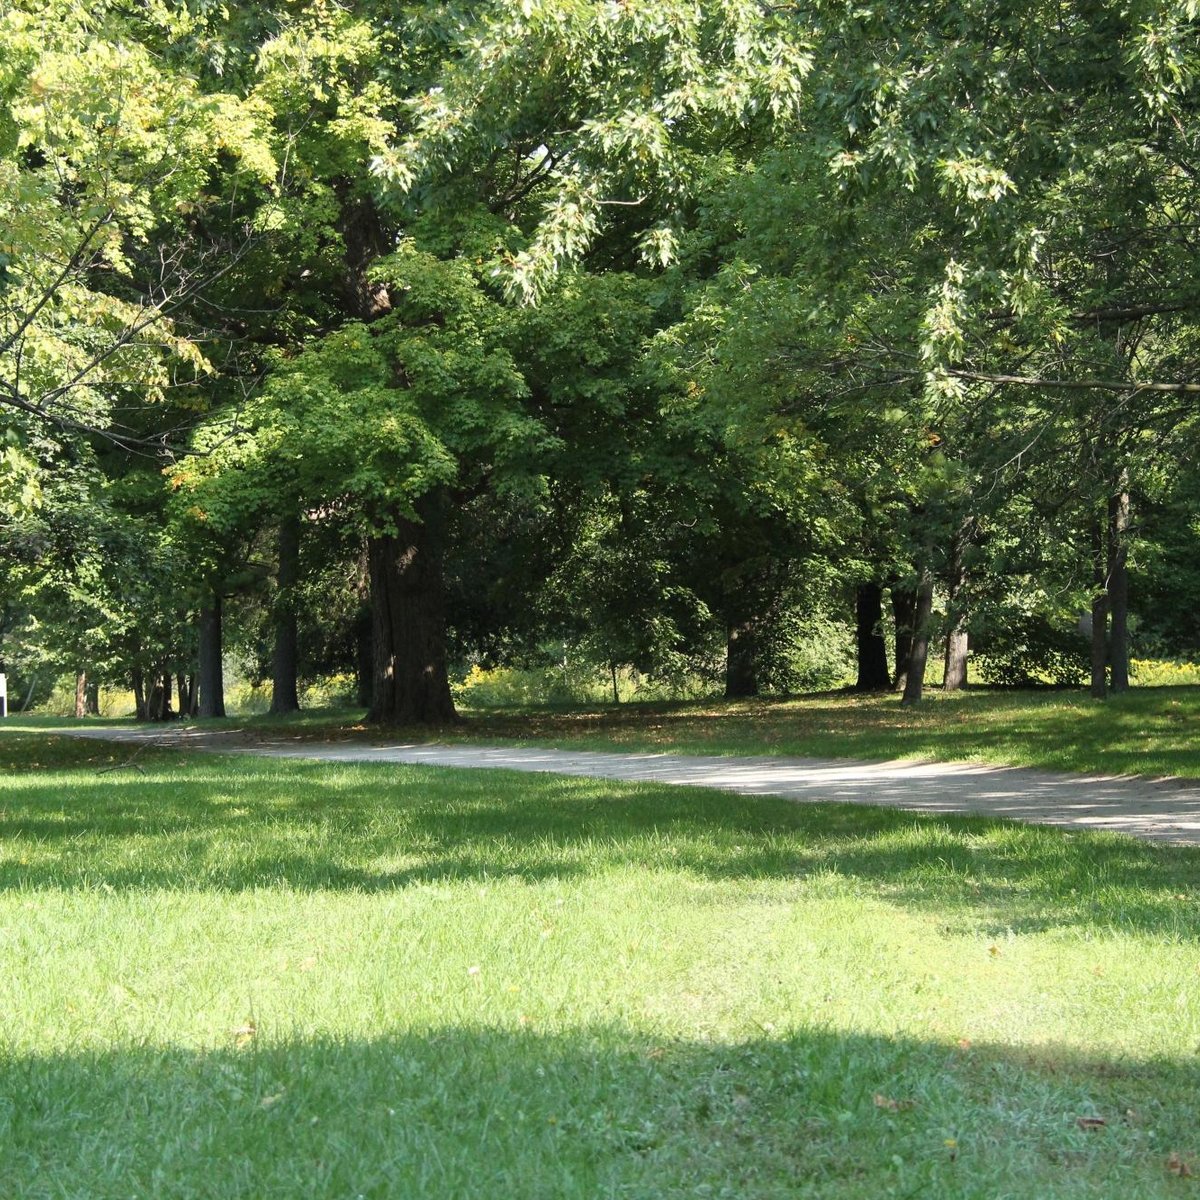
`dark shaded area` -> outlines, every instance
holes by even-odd
[[[882,632],[882,587],[874,581],[857,586],[855,599],[857,676],[853,690],[863,692],[887,690],[891,684],[885,641]]]
[[[26,1198],[68,1195],[133,1200],[152,1197],[557,1197],[718,1195],[756,1197],[971,1196],[1028,1195],[1033,1176],[1040,1196],[1172,1195],[1165,1148],[1189,1144],[1192,1131],[1185,1097],[1195,1076],[1188,1064],[1090,1061],[1054,1045],[1031,1052],[839,1033],[813,1027],[733,1044],[653,1040],[617,1024],[557,1034],[489,1028],[452,1028],[365,1040],[330,1037],[303,1039],[265,1028],[247,1045],[199,1052],[152,1047],[4,1059],[0,1064],[0,1194]],[[1108,1122],[1099,1135],[1078,1128],[1076,1115],[1097,1113]]]

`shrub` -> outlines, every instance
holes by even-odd
[[[1200,663],[1179,660],[1133,659],[1130,663],[1130,671],[1133,681],[1140,686],[1151,687],[1200,685]]]
[[[1086,681],[1090,674],[1090,646],[1076,627],[1067,627],[1040,613],[1018,613],[1016,620],[1002,626],[993,626],[981,637],[976,661],[983,682],[1005,686],[1028,686],[1040,684],[1073,685]]]

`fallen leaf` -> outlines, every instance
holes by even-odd
[[[258,1032],[256,1026],[252,1021],[247,1023],[232,1030],[236,1047],[243,1048],[252,1042]]]
[[[994,958],[1000,956],[1001,952],[1000,948],[994,944],[988,947],[988,951],[989,955]]]
[[[281,1091],[280,1092],[265,1096],[260,1101],[260,1107],[264,1109],[270,1109],[283,1098],[285,1092]]]
[[[970,1039],[964,1038],[960,1038],[956,1043],[958,1050],[965,1052],[971,1049],[972,1043]]]
[[[1081,1130],[1092,1131],[1105,1127],[1107,1123],[1104,1118],[1096,1116],[1080,1116],[1076,1118],[1076,1124]]]
[[[888,1111],[908,1111],[915,1107],[917,1103],[914,1099],[909,1098],[903,1099],[895,1099],[887,1097],[879,1093],[874,1093],[873,1100],[875,1107]]]
[[[1172,1174],[1182,1178],[1188,1178],[1192,1176],[1192,1171],[1188,1163],[1177,1152],[1172,1152],[1166,1160],[1166,1169]]]

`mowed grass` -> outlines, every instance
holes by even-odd
[[[53,767],[54,755],[126,753],[128,748],[50,745],[42,734],[6,731],[0,746],[0,1196],[73,1198],[530,1197],[1164,1197],[1194,1195],[1200,1170],[1200,905],[1195,890],[1200,852],[1016,825],[547,776],[144,753],[141,773],[91,760]]]

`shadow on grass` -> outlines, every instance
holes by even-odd
[[[930,1196],[1149,1197],[1172,1194],[1166,1155],[1190,1144],[1192,1069],[1170,1061],[1126,1063],[1080,1059],[1052,1046],[1029,1053],[810,1029],[731,1045],[681,1041],[659,1044],[615,1024],[556,1034],[488,1028],[451,1028],[366,1039],[294,1037],[262,1029],[247,1045],[203,1052],[149,1047],[0,1059],[0,1194],[16,1197],[525,1197],[676,1196],[821,1197]],[[1079,1116],[1102,1118],[1100,1133],[1079,1128]]]
[[[236,891],[271,886],[305,890],[349,889],[371,892],[446,881],[572,879],[631,867],[706,879],[772,881],[791,896],[813,886],[858,888],[889,903],[952,915],[968,929],[1030,931],[1055,927],[1124,927],[1191,939],[1200,934],[1200,908],[1193,890],[1200,866],[1200,849],[1162,848],[1128,839],[963,817],[928,816],[884,808],[829,804],[798,805],[772,797],[745,797],[707,790],[513,773],[217,758],[209,755],[145,774],[13,776],[0,784],[0,889],[92,888]]]

